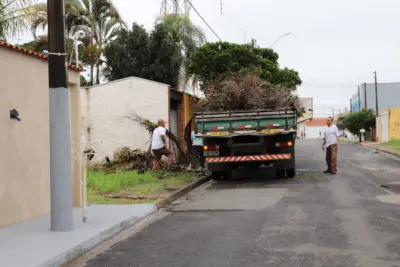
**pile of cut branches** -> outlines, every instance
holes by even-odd
[[[138,124],[144,128],[149,132],[150,138],[151,139],[153,132],[158,126],[157,124],[150,121],[150,120],[146,119],[139,115],[133,112],[128,116],[125,116],[126,119],[129,119],[134,122]],[[184,158],[187,163],[188,159],[182,147],[182,145],[179,140],[171,131],[167,130],[166,133],[167,137],[175,144],[178,149],[180,153]],[[149,154],[151,151],[151,144],[149,148]]]
[[[114,152],[112,159],[106,157],[103,162],[96,164],[92,165],[92,169],[109,173],[117,172],[122,171],[128,171],[133,170],[144,171],[150,168],[155,157],[150,153],[143,151],[137,149],[133,150],[128,147],[123,147]],[[167,166],[165,162],[160,162],[161,169],[166,169]]]
[[[280,86],[272,85],[264,81],[256,75],[246,74],[228,73],[230,74],[223,75],[209,84],[204,90],[204,92],[206,99],[199,102],[200,107],[207,111],[239,110],[260,109],[266,109],[289,108],[295,109],[299,113],[304,112],[303,108],[298,97],[294,95],[292,89]]]

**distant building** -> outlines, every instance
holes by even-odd
[[[381,111],[390,108],[395,108],[400,107],[400,82],[396,82],[392,83],[378,83],[378,110]],[[351,99],[351,104],[352,112],[356,112],[364,108],[370,109],[374,111],[376,110],[376,101],[375,84],[371,83],[361,84],[358,90],[353,95]]]
[[[312,120],[308,121],[305,125],[305,137],[308,139],[315,139],[322,138],[325,130],[327,126],[327,119],[329,118],[313,118]]]
[[[303,117],[299,117],[297,121],[297,133],[299,137],[301,135],[301,131],[305,132],[305,124],[313,118],[313,98],[311,97],[302,97],[304,98],[299,98],[301,103],[305,110],[305,113],[301,116]]]

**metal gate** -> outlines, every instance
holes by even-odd
[[[383,113],[381,118],[382,132],[382,142],[384,143],[389,142],[389,131],[388,127],[389,121],[389,117],[387,112]]]

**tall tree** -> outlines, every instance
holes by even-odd
[[[111,81],[131,76],[146,78],[147,68],[149,64],[149,37],[144,27],[134,23],[130,31],[124,29],[119,34],[117,39],[105,48],[104,54],[107,64],[103,71],[106,78]]]
[[[159,23],[163,23],[170,34],[175,43],[180,47],[180,52],[183,56],[183,60],[181,68],[180,82],[180,86],[185,87],[190,77],[189,68],[192,56],[198,47],[204,44],[206,39],[203,30],[199,27],[192,23],[192,22],[188,16],[180,14],[166,14],[166,15],[159,17],[157,21]]]
[[[179,83],[179,77],[182,58],[179,47],[175,42],[170,36],[168,30],[164,24],[157,24],[154,29],[150,34],[149,51],[150,63],[149,67],[147,71],[147,75],[148,79],[165,83],[170,85],[176,88]]]
[[[94,84],[94,73],[95,65],[97,70],[96,81],[99,84],[99,77],[101,62],[101,57],[104,47],[116,36],[116,32],[126,25],[112,0],[65,0],[66,16],[66,28],[69,38],[72,39],[75,33],[79,31],[84,31],[86,36],[82,40],[85,44],[85,50],[84,48],[86,62],[90,67],[90,84]],[[32,24],[32,31],[35,37],[37,29],[46,27],[48,22],[47,19],[47,13],[45,12],[46,6],[42,6],[41,12],[38,12],[37,18]]]
[[[117,39],[106,47],[104,53],[106,60],[106,65],[104,72],[107,79],[114,80],[132,76],[148,79],[159,82],[168,84],[174,87],[178,84],[180,65],[182,61],[182,56],[179,48],[171,37],[168,30],[163,24],[157,24],[154,29],[149,35],[143,27],[137,24],[133,24],[131,31],[122,30],[119,34]]]
[[[8,37],[15,37],[18,32],[26,30],[29,26],[31,22],[35,17],[37,13],[37,5],[33,4],[33,0],[0,0],[0,39],[4,40]]]
[[[369,132],[371,128],[374,128],[376,124],[376,118],[375,113],[371,110],[365,108],[361,110],[362,111],[352,113],[343,119],[342,122],[345,128],[349,130],[352,134],[360,136],[359,137],[360,142],[362,141],[361,138],[361,129],[363,129],[367,132]]]
[[[208,43],[198,49],[191,58],[191,63],[189,69],[190,73],[198,75],[205,85],[224,74],[233,72],[242,73],[256,73],[264,80],[273,84],[285,86],[294,90],[296,86],[302,84],[298,74],[295,70],[287,69],[280,69],[278,62],[279,56],[272,49],[256,47],[254,42],[251,44],[237,44],[225,42],[218,42],[216,43]]]

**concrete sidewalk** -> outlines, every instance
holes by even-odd
[[[366,143],[362,143],[361,145],[374,149],[380,152],[390,154],[395,156],[400,157],[400,148],[394,147],[390,145],[386,144],[370,142],[364,142]]]
[[[157,210],[156,206],[152,204],[139,204],[135,205],[92,205],[88,206],[87,215],[87,220],[84,224],[82,221],[81,208],[74,209],[75,228],[73,231],[62,233],[50,231],[50,217],[46,216],[19,224],[4,228],[0,228],[0,266],[9,267],[33,267],[58,266],[81,254],[91,248],[121,231],[131,226],[141,219]]]
[[[372,142],[366,141],[362,143],[361,144],[358,140],[350,139],[344,139],[340,141],[358,144],[366,147],[371,148],[377,151],[388,154],[398,157],[400,157],[400,148],[396,147],[383,143]]]

